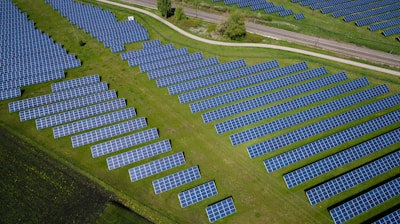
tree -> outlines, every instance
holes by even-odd
[[[168,17],[170,14],[172,7],[172,5],[171,0],[157,0],[157,7],[163,17]]]
[[[217,26],[217,32],[224,36],[233,40],[242,40],[245,36],[246,34],[245,19],[244,15],[238,12],[234,12],[228,17],[227,21],[226,21],[222,23]]]
[[[175,11],[174,16],[177,22],[178,21],[179,21],[187,19],[187,16],[186,16],[182,7],[177,7]]]

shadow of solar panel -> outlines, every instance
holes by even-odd
[[[400,194],[400,177],[392,180],[381,185],[355,198],[329,210],[330,214],[333,219],[335,223],[342,223],[347,221],[358,215],[363,213],[376,206]]]
[[[147,123],[145,118],[137,118],[139,119],[131,120],[127,121],[109,126],[99,129],[73,136],[71,138],[73,148],[74,148],[89,144],[96,142],[113,137],[124,134],[141,129],[147,127]]]
[[[147,130],[136,133],[130,135],[115,139],[102,143],[90,147],[91,149],[93,159],[94,158],[115,152],[120,150],[138,145],[158,138],[159,137],[158,132],[156,128],[152,128]]]
[[[142,179],[173,168],[182,165],[186,163],[183,152],[181,152],[174,154],[154,161],[135,167],[134,167],[128,170],[130,177],[131,181],[134,182]]]
[[[274,120],[269,122],[241,132],[232,135],[232,143],[238,144],[252,140],[290,127],[322,116],[333,112],[356,104],[365,101],[372,99],[385,93],[387,93],[387,89],[383,88],[377,91],[378,87],[370,89],[341,98],[329,102],[312,108],[306,109],[300,112],[292,114],[282,118]],[[261,155],[256,152],[255,155],[249,150],[250,157],[253,158]],[[238,139],[238,142],[234,142],[234,140]],[[353,118],[357,120],[357,117]],[[339,125],[343,123],[338,123]]]
[[[321,184],[306,191],[306,194],[311,204],[314,205],[319,203],[338,194],[369,180],[393,169],[400,165],[400,150],[387,155],[355,169],[342,175]]]
[[[251,124],[258,122],[262,120],[267,119],[280,114],[316,103],[339,95],[365,86],[370,85],[369,84],[366,78],[360,78],[362,79],[355,80],[339,85],[311,94],[286,102],[270,107],[247,114],[222,122],[216,124],[215,127],[218,134],[220,134]],[[212,119],[210,115],[216,113],[219,109],[201,114],[205,123],[228,116],[234,115],[229,113],[225,115],[221,113],[216,116]],[[376,88],[380,88],[390,91],[385,85]],[[237,113],[242,112],[240,109]],[[250,107],[249,109],[255,109]]]
[[[104,82],[101,82],[90,85],[68,90],[40,96],[26,99],[9,103],[9,111],[14,112],[28,109],[45,105],[75,98],[96,93],[108,90],[108,85]]]
[[[172,148],[169,140],[165,140],[151,144],[132,150],[110,157],[107,158],[108,169],[111,170],[130,164],[161,154],[168,151],[172,150]]]
[[[272,172],[279,169],[290,165],[299,161],[307,158],[340,145],[352,140],[356,139],[360,137],[396,123],[400,121],[400,110],[397,110],[352,127],[328,136],[295,149],[271,158],[264,161],[264,164],[268,172]]]
[[[210,223],[212,223],[219,220],[236,212],[236,208],[232,197],[230,197],[213,204],[206,207],[206,212]]]
[[[252,75],[248,76],[238,79],[212,86],[191,92],[179,95],[180,102],[183,103],[189,102],[215,95],[245,87],[261,83],[275,78],[306,69],[308,67],[306,63],[299,63],[301,64],[296,64],[281,68],[271,71],[259,74]],[[274,65],[271,65],[270,69],[274,68]]]
[[[98,116],[78,121],[53,128],[53,132],[54,138],[59,138],[77,133],[100,127],[132,118],[136,116],[135,108],[128,108],[123,110],[113,112]]]
[[[51,86],[52,92],[56,92],[74,88],[80,87],[100,82],[100,78],[98,74],[94,74],[94,75],[87,76],[70,80],[54,83],[51,84]]]
[[[193,167],[177,172],[161,178],[157,179],[152,182],[155,194],[159,194],[172,189],[178,187],[196,180],[201,178],[201,175],[198,166],[193,166]]]
[[[126,103],[125,99],[121,98],[115,100],[94,105],[83,108],[78,109],[69,111],[62,113],[49,116],[37,119],[36,120],[36,127],[38,130],[59,125],[70,122],[82,119],[100,114],[105,113],[116,110],[126,107]]]
[[[190,189],[179,193],[178,196],[182,209],[198,202],[204,200],[217,194],[217,189],[214,181],[210,181],[208,182]]]
[[[262,142],[249,147],[248,149],[249,155],[254,155],[258,156],[268,152],[271,152],[288,145],[308,138],[330,130],[339,126],[344,125],[362,118],[384,110],[394,106],[400,104],[400,95],[394,95],[384,99],[350,110],[335,116],[330,117],[326,119],[301,128],[284,134]]]
[[[70,110],[98,103],[117,98],[116,91],[114,90],[110,90],[108,91],[102,92],[91,95],[81,97],[72,99],[65,101],[33,108],[26,110],[20,111],[19,115],[21,121],[25,121],[34,119],[54,114],[59,113]]]
[[[321,76],[327,73],[326,67],[319,67],[321,68],[314,69],[292,76],[274,81],[265,83],[228,93],[211,98],[210,98],[190,104],[190,108],[192,113],[203,111],[208,109],[226,104],[243,99],[283,87],[299,82],[305,81],[305,80]]]

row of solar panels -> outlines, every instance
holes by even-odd
[[[348,0],[340,0],[328,1],[316,0],[298,1],[292,0],[292,2],[299,2],[303,6],[311,6],[312,10],[320,9],[323,14],[331,13],[334,18],[343,17],[344,21],[349,22],[355,21],[356,26],[371,25],[367,28],[372,31],[383,30],[382,33],[385,36],[395,35],[400,33],[399,25],[400,13],[400,3],[396,0],[354,0],[356,1]]]
[[[96,113],[82,113],[86,116],[79,116],[78,111],[94,107],[101,107],[103,103],[112,102],[116,96],[114,90],[112,99],[98,97],[98,94],[109,93],[107,82],[100,82],[99,74],[98,74],[51,84],[52,93],[9,103],[9,112],[20,112],[21,121],[32,119],[44,119],[52,116],[71,117],[73,120],[64,120],[71,123],[60,122],[53,129],[54,137],[59,138],[72,135],[71,140],[73,148],[90,145],[93,159],[99,157],[137,146],[146,145],[106,158],[109,171],[131,164],[171,151],[172,147],[169,140],[164,140],[149,144],[160,137],[156,128],[139,131],[147,127],[146,118],[136,118],[135,108],[112,107],[110,112],[96,109]],[[140,180],[185,164],[184,154],[180,152],[132,168],[128,170],[132,182]],[[201,178],[199,167],[195,166],[190,168],[168,175],[153,181],[153,187],[156,195],[191,182]],[[179,193],[178,197],[182,207],[186,207],[213,196],[217,194],[216,186],[214,181],[210,181]],[[206,207],[207,213],[211,221],[236,211],[231,197]],[[223,206],[219,203],[228,203],[229,206]],[[112,139],[104,142],[96,143],[108,139]],[[72,116],[64,116],[68,113]],[[45,125],[49,127],[54,125]]]
[[[228,132],[241,128],[246,130],[231,135],[233,144],[240,144],[252,140],[312,121],[313,123],[248,147],[250,157],[254,158],[298,142],[305,141],[316,135],[321,137],[326,131],[337,130],[334,134],[328,135],[306,145],[281,154],[264,161],[264,165],[269,173],[304,160],[320,153],[369,135],[383,129],[399,124],[399,111],[394,110],[400,103],[400,95],[384,96],[390,93],[386,85],[370,87],[367,79],[348,80],[345,72],[329,75],[324,67],[309,69],[307,63],[303,62],[276,69],[277,64],[266,68],[249,70],[238,76],[232,75],[222,72],[211,73],[203,76],[197,76],[198,72],[214,65],[156,78],[156,82],[159,87],[163,86],[159,80],[176,80],[164,86],[184,85],[188,83],[201,83],[201,80],[212,80],[187,91],[182,91],[180,97],[184,94],[196,95],[195,102],[190,105],[204,102],[206,112],[201,115],[205,123],[233,116],[230,120],[226,120],[217,124],[216,129],[223,128],[221,133]],[[305,106],[311,106],[310,108],[275,119],[249,129],[244,126],[260,122]],[[398,143],[399,139],[394,136],[393,140],[388,142],[384,138],[376,137],[378,149],[382,149],[390,145]],[[388,170],[398,166],[387,165],[385,160],[377,160],[379,164],[387,168],[376,175],[382,174]],[[235,74],[235,71],[246,71],[250,66],[239,68],[231,68],[230,74]],[[359,124],[360,120],[382,113],[383,115]],[[161,70],[170,69],[174,66],[166,66],[157,70],[152,70],[148,73],[154,74]],[[293,178],[296,182],[305,173],[299,170]],[[354,126],[345,129],[339,127],[354,122]],[[237,114],[251,110],[251,113],[237,117]],[[304,182],[286,183],[292,187]],[[279,102],[270,107],[258,109],[274,102]],[[313,178],[313,169],[309,168],[310,172],[309,179]],[[329,118],[318,121],[318,118],[325,116]],[[175,66],[185,66],[184,62]],[[358,156],[355,152],[355,157],[360,158],[362,153]],[[338,115],[330,116],[333,112]],[[128,54],[134,55],[135,51]]]
[[[120,52],[124,50],[124,44],[143,41],[150,39],[147,30],[140,24],[133,20],[118,22],[115,17],[110,11],[101,9],[90,4],[85,4],[71,0],[45,0],[49,4],[62,15],[68,19],[72,24],[76,25],[87,33],[89,33],[106,47],[110,48],[112,52]]]
[[[43,34],[40,30],[36,29],[33,22],[28,20],[26,13],[22,13],[10,0],[2,1],[2,12],[0,16],[2,24],[2,32],[0,36],[0,62],[2,65],[0,68],[0,100],[4,100],[14,98],[21,96],[21,92],[20,88],[31,85],[65,78],[64,70],[79,67],[81,66],[81,62],[73,54],[69,54],[62,48],[61,44],[56,44],[47,34]]]

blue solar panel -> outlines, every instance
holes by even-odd
[[[136,116],[135,108],[128,108],[122,110],[113,112],[82,120],[60,126],[53,128],[53,132],[54,138],[59,138],[77,133],[85,131],[96,128],[121,121],[132,118]]]
[[[225,199],[213,204],[206,207],[206,211],[209,221],[212,223],[223,218],[232,214],[236,212],[236,208],[233,201],[232,197],[228,197],[230,198]]]
[[[70,122],[78,120],[97,115],[102,113],[106,113],[111,111],[120,109],[126,107],[126,103],[125,99],[121,98],[119,99],[94,105],[87,107],[74,110],[41,118],[36,119],[36,127],[38,130],[59,125]]]
[[[217,189],[214,181],[210,181],[208,182],[190,189],[179,193],[178,196],[180,203],[182,208],[184,208],[191,205],[217,194]]]
[[[14,98],[21,96],[21,92],[20,88],[10,88],[12,89],[0,90],[0,100],[4,100]]]
[[[331,209],[329,211],[335,223],[342,223],[347,221],[358,215],[363,213],[368,210],[400,194],[400,176],[399,178],[394,179],[359,196],[353,199]]]
[[[266,153],[271,152],[291,144],[308,138],[330,130],[340,126],[384,110],[394,106],[400,104],[400,95],[394,95],[383,99],[348,111],[347,111],[338,115],[330,117],[324,120],[305,126],[301,128],[278,136],[273,138],[254,145],[248,147],[248,152],[251,158],[262,155]]]
[[[108,86],[106,82],[102,82],[91,85],[85,86],[79,88],[71,89],[65,91],[61,91],[54,93],[40,96],[26,99],[13,102],[9,103],[9,111],[14,112],[28,109],[53,103],[71,99],[79,97],[86,95],[91,94],[108,90]]]
[[[100,82],[100,78],[98,74],[94,74],[94,75],[87,76],[70,80],[54,83],[51,84],[51,86],[52,92],[56,92],[65,90],[75,88]]]
[[[198,90],[191,92],[179,95],[179,99],[181,103],[185,103],[190,102],[204,98],[245,87],[253,85],[260,83],[279,77],[300,71],[308,68],[307,64],[304,62],[300,63],[291,65],[271,71],[259,74],[253,75],[223,83]],[[276,62],[276,64],[271,65],[271,69],[274,66],[278,66]]]
[[[99,129],[73,136],[71,138],[73,148],[74,148],[89,144],[120,135],[127,133],[147,127],[147,123],[145,118],[140,118],[128,121],[116,124]]]
[[[172,66],[189,62],[203,59],[203,56],[201,52],[197,52],[192,54],[181,56],[176,57],[169,59],[164,60],[160,60],[140,65],[140,71],[143,72],[147,72],[153,70],[159,69]]]
[[[321,67],[315,69],[309,70],[305,72],[288,77],[273,81],[253,86],[233,92],[225,94],[204,100],[200,101],[190,104],[190,108],[193,113],[199,112],[205,110],[242,99],[266,92],[292,84],[316,77],[321,76],[327,73],[326,67]]]
[[[62,112],[90,105],[117,98],[116,90],[110,90],[108,91],[102,92],[95,94],[72,99],[65,101],[63,101],[56,103],[33,108],[26,110],[20,111],[19,115],[21,121],[25,121],[34,119]]]
[[[250,129],[248,129],[230,136],[233,145],[237,145],[278,131],[316,118],[330,113],[358,103],[372,99],[387,92],[384,87],[383,91],[376,91],[376,89],[370,89],[341,98],[329,102],[312,108],[306,109],[300,112],[292,114],[288,116],[268,122]],[[253,158],[260,156],[259,151],[254,152],[249,150],[250,157]]]
[[[349,189],[366,181],[375,177],[383,174],[388,171],[397,167],[400,165],[400,151],[397,151],[360,167],[335,178],[321,184],[306,191],[306,194],[311,204],[314,205],[319,203],[340,193]]]
[[[264,161],[264,164],[268,172],[272,172],[279,169],[290,165],[299,161],[307,158],[340,145],[352,140],[373,132],[380,129],[388,126],[400,121],[400,109],[360,124],[328,136],[295,149],[271,158]]]
[[[323,174],[333,170],[339,167],[354,161],[365,156],[373,153],[398,142],[400,138],[400,129],[394,130],[379,136],[347,149],[333,155],[317,161],[306,166],[295,170],[286,174],[283,176],[288,188],[291,188]]]
[[[147,48],[145,49],[127,52],[121,53],[121,56],[122,60],[127,60],[131,58],[135,58],[142,57],[148,55],[159,54],[157,53],[168,51],[172,51],[174,48],[173,44],[165,44],[167,45],[162,45],[151,48]]]
[[[161,41],[159,40],[151,40],[143,42],[142,43],[143,48],[149,48],[161,46]]]
[[[40,83],[48,82],[51,81],[65,78],[65,76],[64,72],[59,70],[55,71],[49,71],[45,73],[37,73],[32,71],[26,70],[26,73],[30,73],[25,75],[24,76],[24,77],[11,80],[3,82],[0,82],[0,89],[7,89],[19,87],[23,87]],[[37,75],[32,75],[35,74]]]
[[[180,152],[175,154],[153,161],[149,162],[145,164],[135,167],[132,168],[128,170],[130,177],[131,181],[134,182],[142,179],[162,172],[173,168],[182,165],[186,163],[183,152]]]
[[[130,164],[149,158],[163,153],[172,150],[172,148],[169,140],[165,140],[151,144],[132,150],[110,157],[107,158],[108,169],[111,170]]]
[[[130,135],[115,139],[102,143],[92,146],[91,147],[92,157],[94,158],[115,152],[120,150],[138,145],[158,138],[159,137],[158,132],[156,128],[152,128],[147,130],[136,133]]]
[[[319,91],[315,93],[311,94],[286,102],[270,107],[247,114],[225,121],[216,124],[215,127],[218,134],[220,134],[254,123],[258,122],[265,119],[296,109],[310,105],[314,103],[322,101],[356,89],[367,86],[369,84],[366,78],[363,78],[356,80]],[[211,114],[215,114],[218,109],[213,111],[207,112],[202,114],[203,119],[205,123],[212,121]],[[382,85],[374,88],[383,91],[388,92],[389,90],[386,85]],[[220,116],[214,115],[214,119],[222,118],[226,115],[220,113]],[[227,115],[231,115],[230,113]]]
[[[175,57],[187,55],[189,54],[189,52],[187,48],[180,48],[182,49],[171,50],[173,51],[159,52],[158,54],[145,56],[134,58],[128,59],[128,62],[129,66],[137,66],[143,64],[149,63],[161,60],[166,60]]]
[[[396,224],[400,223],[400,209],[397,210],[381,218],[373,223],[374,224]]]
[[[196,180],[202,177],[201,176],[198,166],[193,166],[193,167],[177,172],[161,178],[157,179],[152,182],[155,194],[159,194],[172,189],[178,187]]]

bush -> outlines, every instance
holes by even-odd
[[[164,17],[168,17],[170,14],[172,8],[171,4],[172,6],[171,0],[157,0],[157,9],[162,13],[160,14]]]
[[[240,12],[234,12],[229,16],[228,20],[222,23],[217,26],[216,30],[219,34],[232,40],[241,40],[245,37],[246,33],[246,29],[244,21],[245,19],[244,15],[239,13]]]
[[[186,20],[187,18],[187,17],[184,12],[182,7],[177,7],[175,11],[174,18],[175,16],[176,21]]]

